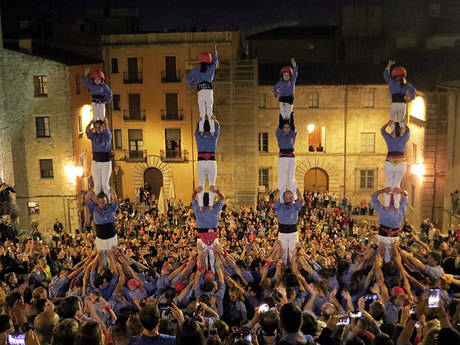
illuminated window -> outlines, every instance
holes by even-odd
[[[45,76],[34,76],[34,96],[37,97],[47,97],[48,95],[47,82],[47,77]]]
[[[364,153],[374,153],[375,151],[375,132],[371,132],[367,133],[362,131],[361,136],[361,152]]]
[[[363,107],[368,108],[373,108],[374,106],[374,90],[372,89],[370,89],[363,93]]]
[[[317,92],[312,92],[308,94],[308,107],[311,108],[318,108],[319,106],[319,93]]]
[[[259,133],[258,140],[258,144],[259,152],[268,152],[268,133]]]
[[[128,133],[129,153],[129,158],[132,159],[138,159],[143,158],[143,133],[142,129],[128,129]]]
[[[313,125],[311,129],[312,130],[308,129],[308,151],[311,152],[317,151],[320,152],[324,151],[325,135],[325,127],[314,126]]]
[[[360,189],[374,189],[374,181],[375,171],[373,170],[360,170]]]
[[[259,186],[263,186],[265,187],[265,191],[268,191],[269,189],[269,169],[267,168],[260,168],[259,171]]]
[[[411,185],[410,189],[410,193],[409,197],[410,205],[411,207],[415,207],[415,186],[413,185]]]
[[[50,137],[50,126],[49,117],[36,117],[36,136],[39,137]]]
[[[429,17],[436,18],[440,16],[440,3],[430,3],[429,6]]]
[[[114,129],[114,148],[118,150],[121,150],[122,148],[122,130],[120,129]]]
[[[181,129],[179,128],[175,128],[173,129],[165,129],[165,140],[166,154],[166,158],[171,159],[180,159],[182,155],[181,148]]]
[[[78,130],[79,134],[82,134],[83,132],[83,123],[82,116],[80,115],[78,115]]]
[[[39,162],[40,168],[41,178],[52,178],[54,177],[53,166],[53,160],[51,159],[40,159]]]

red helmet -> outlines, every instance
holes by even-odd
[[[395,67],[392,72],[391,75],[393,78],[400,76],[406,77],[407,76],[407,72],[405,68],[401,67]]]
[[[199,63],[211,63],[212,61],[212,56],[211,54],[206,52],[207,53],[201,53],[199,57]]]
[[[289,76],[293,76],[293,72],[292,68],[288,66],[285,66],[281,68],[280,73],[281,74],[285,73],[283,72],[287,72],[291,75]]]
[[[105,76],[103,72],[99,70],[97,71],[95,71],[91,73],[91,78],[93,78],[93,79],[98,77],[104,80],[105,80]]]

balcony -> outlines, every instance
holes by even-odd
[[[125,72],[123,73],[124,83],[127,84],[136,84],[143,83],[143,77],[142,72]]]
[[[160,157],[162,161],[169,162],[187,162],[188,160],[188,156],[189,154],[187,150],[160,150]]]
[[[123,156],[120,160],[128,162],[146,162],[147,158],[147,151],[145,150],[132,150],[134,151],[127,150],[123,150],[124,155]]]
[[[184,110],[180,109],[174,113],[168,113],[167,110],[161,109],[161,120],[168,121],[182,121],[184,120],[183,111]]]
[[[146,111],[144,110],[128,111],[130,110],[123,110],[123,120],[126,121],[134,121],[145,122],[146,120]]]
[[[164,83],[176,83],[180,82],[180,71],[175,71],[175,73],[168,73],[165,71],[161,71],[161,82]]]

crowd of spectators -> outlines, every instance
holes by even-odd
[[[429,235],[431,225],[426,220],[418,233],[407,222],[401,232],[399,245],[393,248],[391,262],[384,263],[376,239],[378,224],[353,215],[347,199],[340,200],[332,193],[305,192],[306,203],[299,215],[299,243],[289,263],[284,265],[277,230],[277,220],[271,198],[261,199],[256,207],[223,208],[218,230],[219,243],[215,248],[215,267],[206,267],[205,254],[196,245],[195,220],[190,207],[170,207],[166,215],[160,215],[156,206],[139,208],[128,200],[121,201],[116,223],[119,240],[118,248],[98,253],[94,248],[95,232],[93,224],[71,233],[57,220],[53,228],[18,236],[5,219],[1,229],[0,262],[0,301],[2,309],[0,317],[0,343],[19,345],[21,334],[25,332],[25,345],[92,345],[115,344],[126,345],[185,344],[319,344],[323,345],[460,344],[460,263],[458,231],[452,228],[447,237]],[[428,307],[429,288],[440,288],[439,307]]]

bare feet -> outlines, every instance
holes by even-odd
[[[202,212],[204,211],[204,207],[199,207],[199,211]]]
[[[203,136],[204,134],[204,132],[200,132],[200,135]]]
[[[210,132],[210,135],[213,136],[215,135],[215,132]]]
[[[213,211],[214,207],[213,206],[209,206],[209,210],[212,211]]]

